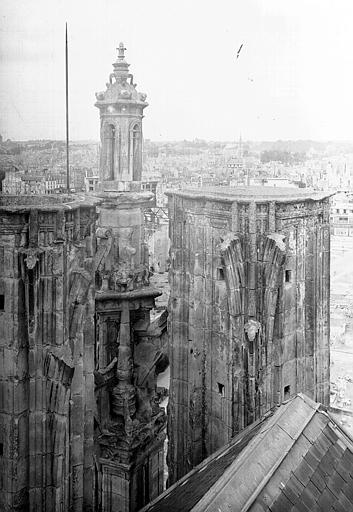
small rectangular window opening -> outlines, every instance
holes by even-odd
[[[5,307],[5,296],[2,294],[0,294],[0,311],[4,311]]]
[[[290,397],[290,385],[288,385],[284,387],[284,400],[288,400]]]
[[[223,268],[219,267],[217,270],[217,280],[223,280],[225,279],[224,275],[224,271]]]
[[[217,383],[218,387],[218,392],[223,398],[225,395],[225,386],[223,384],[219,383]]]
[[[287,283],[291,282],[291,270],[285,270],[285,282]]]
[[[3,456],[3,447],[4,449],[3,443],[0,443],[0,456]]]

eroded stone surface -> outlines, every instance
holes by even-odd
[[[266,196],[250,187],[246,189],[203,189],[169,193],[169,214],[171,230],[171,254],[169,317],[169,350],[171,366],[171,381],[168,423],[169,449],[168,458],[170,483],[174,482],[245,427],[264,414],[272,407],[299,392],[328,405],[329,395],[329,201],[327,197],[282,190],[268,191]]]
[[[1,331],[0,359],[2,363],[0,374],[0,441],[4,454],[1,460],[4,477],[0,505],[1,510],[45,511],[114,509],[135,511],[163,491],[163,450],[166,420],[164,411],[160,408],[156,391],[158,374],[164,370],[167,363],[164,344],[166,320],[150,325],[150,311],[154,306],[154,298],[161,293],[149,286],[148,254],[144,240],[141,205],[136,207],[134,193],[130,203],[124,198],[123,207],[115,197],[115,207],[109,206],[110,216],[100,204],[98,224],[96,207],[86,203],[53,201],[25,198],[23,204],[4,205],[0,218],[1,277],[0,281]]]
[[[48,197],[42,202],[38,197],[12,203],[10,209],[5,204],[0,216],[0,245],[5,255],[0,279],[4,305],[1,313],[0,360],[4,362],[0,374],[0,441],[4,450],[1,470],[4,475],[0,506],[1,510],[26,510],[47,511],[67,510],[74,505],[74,510],[93,510],[93,422],[94,400],[93,365],[94,351],[94,276],[93,253],[95,241],[95,207],[82,203],[61,203],[56,197],[51,203]]]

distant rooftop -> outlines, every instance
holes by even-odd
[[[298,395],[266,417],[247,428],[222,449],[212,455],[148,505],[140,512],[246,512],[276,512],[349,511],[353,511],[353,440],[339,425],[327,410],[304,395]]]
[[[280,202],[294,202],[306,200],[318,201],[334,195],[334,192],[322,191],[318,192],[313,190],[296,188],[253,186],[231,187],[220,186],[218,187],[203,187],[195,188],[189,187],[182,190],[167,190],[166,195],[176,195],[182,197],[193,199],[205,199],[218,201],[231,202],[237,201],[242,202],[250,202],[248,201],[263,202],[273,201]]]

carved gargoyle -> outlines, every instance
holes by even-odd
[[[113,271],[112,275],[113,281],[113,287],[115,291],[131,291],[133,288],[133,274],[129,268],[125,266],[120,266],[117,270]]]

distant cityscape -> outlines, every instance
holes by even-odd
[[[143,156],[142,190],[152,190],[156,195],[156,206],[163,207],[167,202],[165,191],[170,188],[179,189],[186,185],[195,187],[220,185],[233,187],[247,185],[274,186],[301,188],[339,192],[332,203],[331,225],[333,234],[340,236],[353,236],[353,142],[284,141],[264,142],[243,141],[240,136],[236,142],[207,142],[203,140],[163,142],[144,141]],[[66,192],[66,145],[64,141],[44,140],[16,141],[4,140],[0,136],[0,186],[3,194],[56,194]],[[95,193],[98,184],[99,154],[99,143],[92,141],[70,142],[70,192]]]
[[[233,142],[207,142],[203,140],[163,142],[144,141],[143,156],[143,176],[145,181],[153,181],[178,187],[181,183],[193,185],[226,185],[231,186],[253,184],[304,187],[310,187],[316,190],[349,190],[353,184],[353,143],[341,142],[291,141],[261,142],[244,141],[240,138]],[[66,147],[64,141],[45,140],[31,141],[3,141],[0,136],[0,165],[3,193],[54,193],[62,191],[66,184]],[[89,178],[98,176],[99,158],[99,143],[94,141],[70,142],[70,159],[71,187],[74,192],[89,191]]]

